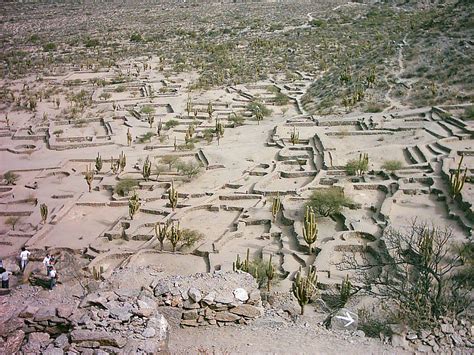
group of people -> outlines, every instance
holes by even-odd
[[[56,284],[57,278],[57,272],[54,265],[55,265],[56,260],[53,255],[47,254],[43,260],[43,263],[45,267],[46,271],[46,275],[48,276],[49,280],[49,289],[52,290]]]
[[[57,280],[57,272],[55,266],[56,261],[55,257],[48,253],[43,260],[44,265],[46,270],[46,275],[48,278],[49,285],[49,289],[52,290],[56,284]],[[0,261],[0,275],[2,282],[2,288],[7,289],[9,288],[9,278],[12,273],[4,268],[2,259]],[[20,267],[21,272],[24,272],[29,261],[29,257],[31,253],[24,247],[22,247],[19,257]]]

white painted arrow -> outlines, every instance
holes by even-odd
[[[343,326],[346,327],[350,325],[354,322],[354,320],[349,313],[350,312],[344,312],[346,313],[346,317],[342,316],[336,316],[336,318],[348,321],[348,323]]]

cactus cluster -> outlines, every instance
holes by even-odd
[[[309,303],[316,290],[316,286],[317,278],[315,266],[311,266],[306,277],[302,276],[302,272],[301,267],[297,273],[292,285],[292,292],[299,304],[301,309],[301,315],[305,314],[304,313],[304,306]]]
[[[352,286],[351,282],[349,280],[349,275],[345,275],[347,276],[342,280],[340,288],[340,299],[342,306],[345,305],[348,300],[349,299]]]
[[[275,222],[276,218],[276,217],[278,213],[281,209],[281,200],[279,194],[280,193],[278,193],[276,198],[273,199],[272,206],[272,212],[273,222]]]
[[[86,166],[85,179],[88,185],[89,192],[91,192],[93,179],[94,179],[94,171],[92,170],[90,165],[88,166]]]
[[[101,170],[103,166],[103,162],[99,152],[95,160],[95,167],[98,174]]]
[[[44,203],[43,202],[40,206],[40,214],[42,219],[42,223],[45,224],[48,216],[48,206]]]
[[[142,174],[146,182],[149,178],[151,174],[151,166],[152,166],[151,162],[149,158],[149,156],[147,156],[142,169]]]
[[[171,186],[168,191],[168,197],[172,210],[174,211],[177,206],[178,202],[178,192],[174,187],[174,183],[172,180]]]
[[[451,197],[454,199],[461,192],[467,177],[467,168],[464,169],[464,174],[461,168],[461,165],[463,161],[465,155],[461,155],[461,158],[458,165],[457,169],[453,172],[450,173],[450,187]]]
[[[246,258],[245,260],[241,261],[239,253],[238,256],[237,254],[236,260],[233,264],[233,270],[234,272],[238,270],[249,273],[250,274],[256,279],[258,279],[258,275],[259,276],[257,267],[250,262],[250,251],[251,250],[247,249]]]
[[[295,130],[297,129],[294,126],[290,136],[290,142],[294,145],[299,143],[299,132]]]
[[[96,280],[100,280],[102,279],[102,275],[104,271],[104,267],[101,265],[98,271],[94,265],[93,267],[92,274],[94,279]]]
[[[316,241],[318,229],[317,230],[316,216],[314,212],[312,207],[308,206],[307,205],[304,219],[303,230],[303,236],[305,241],[308,245],[310,255],[312,252],[312,244]]]
[[[120,168],[120,171],[123,172],[126,166],[126,157],[123,150],[119,156],[118,160],[118,164]]]
[[[131,219],[133,220],[134,215],[138,212],[141,205],[140,200],[137,194],[135,192],[134,195],[129,198],[129,204],[128,202],[129,210],[129,214]]]

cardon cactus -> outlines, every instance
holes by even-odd
[[[174,183],[172,180],[171,186],[168,191],[168,197],[172,210],[174,211],[177,206],[178,202],[178,193],[176,189],[174,187]]]
[[[307,206],[304,220],[303,231],[303,236],[305,241],[308,245],[310,255],[312,252],[312,244],[316,241],[318,229],[317,230],[316,216],[312,208],[313,207]]]
[[[121,173],[122,172],[123,172],[126,166],[126,157],[123,151],[122,151],[120,155],[118,160]]]
[[[176,250],[177,245],[181,239],[182,235],[179,225],[179,222],[178,222],[176,227],[174,223],[172,224],[170,232],[168,234],[168,240],[169,238],[171,245],[172,243],[172,248],[173,254]]]
[[[259,125],[261,120],[263,120],[263,113],[260,108],[257,108],[256,112],[255,113],[255,117],[257,121],[258,125]]]
[[[129,214],[131,219],[133,220],[134,215],[138,212],[141,205],[138,195],[135,192],[134,195],[129,198]]]
[[[212,103],[209,100],[207,108],[207,112],[209,116],[209,120],[213,119],[212,118],[212,115],[214,111]]]
[[[314,266],[311,266],[306,277],[302,276],[302,271],[300,266],[292,285],[292,292],[299,304],[301,309],[301,315],[305,314],[304,313],[304,306],[309,303],[316,290],[317,275]]]
[[[294,145],[299,143],[299,132],[297,132],[295,127],[293,127],[293,130],[290,136],[290,142]]]
[[[273,221],[275,221],[278,213],[281,209],[281,200],[279,194],[280,193],[278,193],[276,198],[273,199],[272,206],[272,211]]]
[[[163,251],[164,246],[164,242],[168,237],[169,231],[169,227],[170,225],[168,220],[167,222],[163,224],[159,223],[156,223],[154,227],[155,234],[160,243],[160,250]]]
[[[192,102],[190,97],[189,96],[186,104],[186,109],[188,117],[190,117],[190,114],[192,110]]]
[[[461,164],[462,164],[465,155],[461,155],[461,158],[458,165],[457,169],[453,172],[450,173],[450,189],[451,195],[453,199],[461,192],[467,177],[467,169],[468,168],[464,169],[464,174],[462,174]]]
[[[220,142],[220,138],[223,137],[224,133],[224,127],[222,123],[218,120],[216,118],[215,131],[218,143],[218,146]]]
[[[43,202],[40,206],[40,212],[42,220],[42,223],[45,224],[48,216],[48,206],[44,203]]]
[[[233,270],[234,272],[238,270],[246,272],[249,272],[250,267],[249,254],[250,252],[248,248],[247,250],[246,259],[243,261],[240,260],[240,255],[238,254],[234,263],[233,261]]]
[[[102,158],[101,157],[99,152],[98,154],[95,161],[95,167],[98,174],[101,170],[103,166]]]
[[[142,172],[143,178],[144,176],[145,181],[149,181],[148,180],[151,174],[151,165],[152,165],[150,160],[148,156],[147,156],[143,166]]]
[[[345,275],[347,276],[342,280],[340,290],[340,299],[342,306],[347,302],[350,296],[351,289],[352,285],[350,281],[349,280],[349,275]]]
[[[132,136],[129,128],[127,131],[127,142],[128,146],[130,146],[132,142]]]
[[[270,287],[271,283],[274,278],[275,274],[275,268],[273,264],[272,263],[272,255],[270,255],[270,258],[267,266],[265,270],[267,278],[267,291],[270,292]]]
[[[160,119],[160,120],[157,125],[157,135],[160,136],[161,134],[162,128],[163,126],[161,118]]]
[[[149,114],[147,120],[149,124],[149,126],[151,129],[154,122],[154,116],[153,114]]]
[[[91,192],[93,179],[94,179],[94,171],[92,170],[90,165],[88,166],[86,166],[85,179],[88,185],[89,192]]]

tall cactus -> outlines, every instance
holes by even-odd
[[[316,271],[314,266],[310,266],[307,277],[302,276],[302,271],[300,267],[292,284],[292,292],[299,304],[301,309],[301,315],[305,314],[304,313],[304,306],[309,303],[316,290],[316,286],[317,278]]]
[[[313,207],[307,206],[306,209],[303,228],[303,236],[305,241],[308,245],[310,255],[312,252],[312,244],[316,241],[318,229],[317,230],[316,216],[312,208]]]
[[[342,280],[340,288],[340,299],[342,307],[344,305],[345,305],[348,300],[349,299],[352,286],[351,282],[349,280],[349,275],[345,275],[347,276]]]
[[[275,274],[275,268],[273,264],[272,263],[272,255],[270,255],[270,258],[267,266],[265,270],[267,278],[267,291],[270,292],[270,287],[271,283],[274,278]]]
[[[128,127],[127,134],[127,145],[130,146],[132,142],[132,135],[129,128]]]
[[[182,233],[179,226],[179,222],[178,222],[176,227],[174,223],[172,223],[170,232],[168,234],[168,240],[169,238],[171,245],[172,243],[172,248],[173,254],[176,250],[177,245],[181,239],[182,235]]]
[[[223,137],[224,133],[224,127],[220,120],[219,120],[216,118],[215,130],[218,143],[218,146],[220,142],[220,138]]]
[[[48,216],[48,206],[44,203],[43,202],[40,206],[40,214],[42,219],[42,223],[45,224]]]
[[[167,222],[163,224],[159,223],[156,223],[154,227],[155,234],[160,243],[160,250],[163,251],[164,247],[164,241],[168,238],[169,230],[169,221],[167,221]]]
[[[358,164],[357,165],[357,169],[356,173],[360,176],[364,174],[368,169],[369,162],[369,158],[368,153],[364,153],[363,155],[362,152],[359,156]]]
[[[297,132],[295,127],[293,127],[293,130],[290,136],[290,142],[294,145],[299,143],[299,134],[298,130]]]
[[[188,117],[189,119],[190,115],[190,114],[192,110],[192,102],[190,97],[188,95],[188,99],[186,105],[186,109]]]
[[[85,179],[88,185],[89,192],[91,192],[93,180],[94,178],[94,171],[92,170],[90,165],[88,166],[86,166]]]
[[[263,113],[262,111],[258,106],[257,109],[255,113],[255,117],[257,121],[258,125],[259,125],[261,120],[263,120]]]
[[[149,129],[150,127],[151,129],[154,122],[154,116],[151,112],[148,116],[147,120],[149,125]]]
[[[272,206],[272,212],[273,222],[275,222],[277,214],[281,209],[281,201],[279,193],[277,193],[277,197],[273,199]]]
[[[467,177],[467,168],[464,169],[464,174],[462,174],[461,164],[462,164],[465,155],[461,155],[461,159],[460,160],[457,168],[455,171],[450,173],[450,189],[451,195],[453,199],[461,192]]]
[[[135,192],[129,199],[129,204],[128,202],[129,210],[129,214],[131,219],[133,220],[134,215],[138,212],[141,205],[138,195]]]
[[[168,197],[172,210],[174,211],[177,206],[178,202],[178,192],[174,187],[174,183],[172,180],[171,186],[168,191]]]
[[[121,173],[122,172],[123,172],[126,166],[126,157],[123,151],[122,151],[120,155],[118,160]]]
[[[209,121],[213,120],[212,119],[212,115],[214,111],[213,106],[210,100],[208,103],[207,110],[207,112],[209,117]]]
[[[151,174],[151,166],[152,166],[151,162],[149,158],[149,156],[147,156],[143,166],[142,173],[143,176],[146,182],[149,178]]]
[[[99,152],[95,160],[95,167],[98,174],[101,170],[103,166],[103,162]]]
[[[163,125],[161,118],[160,119],[157,125],[157,135],[160,136],[161,134],[162,129]]]

